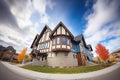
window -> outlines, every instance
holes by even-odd
[[[70,40],[68,38],[67,43],[69,46],[70,44]]]
[[[43,49],[43,44],[41,44],[41,49]]]
[[[42,46],[43,50],[45,47],[45,45],[43,43]]]
[[[60,44],[60,40],[59,36],[56,40],[56,43],[59,44]]]
[[[39,49],[41,49],[41,45],[39,45]]]
[[[45,42],[44,44],[44,48],[47,48],[47,44]]]
[[[48,43],[48,49],[49,47],[49,41]]]
[[[48,43],[46,43],[46,48],[48,48]]]
[[[67,44],[67,40],[64,36],[62,39],[62,44],[65,45]]]

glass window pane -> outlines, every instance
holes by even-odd
[[[49,47],[49,41],[48,43],[48,49]]]
[[[56,40],[56,43],[59,44],[60,44],[60,40],[59,36]]]
[[[47,48],[47,43],[45,43],[45,48]]]
[[[46,48],[48,48],[48,44],[46,42]]]
[[[67,40],[64,36],[62,39],[62,44],[65,45],[67,44]]]
[[[45,43],[43,44],[44,46],[45,49]]]
[[[71,40],[67,39],[67,44],[70,45],[70,41]]]
[[[44,48],[44,43],[43,45],[43,50]]]
[[[43,44],[41,44],[41,49],[43,49]]]

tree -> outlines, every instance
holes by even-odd
[[[27,48],[24,48],[18,56],[19,57],[17,57],[19,62],[22,62],[24,59],[25,55],[27,51]]]
[[[110,61],[114,62],[116,58],[115,56],[111,55],[109,59]]]
[[[108,59],[109,57],[109,53],[107,49],[106,49],[104,45],[103,47],[103,45],[99,43],[100,44],[97,44],[96,48],[96,52],[103,61],[104,59],[104,61]]]
[[[29,55],[25,55],[25,59],[27,60],[31,60],[31,56]]]

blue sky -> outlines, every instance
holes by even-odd
[[[94,51],[93,52],[96,56],[95,51],[95,47],[97,43],[101,43],[106,46],[109,51],[111,52],[116,49],[120,48],[120,43],[119,45],[120,37],[120,1],[118,0],[10,0],[12,1],[6,0],[1,0],[0,3],[0,44],[4,46],[12,45],[19,53],[24,47],[30,47],[31,44],[36,34],[39,34],[43,28],[46,23],[51,29],[54,29],[57,24],[61,21],[62,21],[73,34],[75,36],[82,34],[84,35],[87,43],[92,45]],[[28,53],[31,50],[29,49]]]

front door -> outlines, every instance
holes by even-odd
[[[77,56],[78,66],[82,66],[82,62],[81,53],[79,52],[78,51]]]

